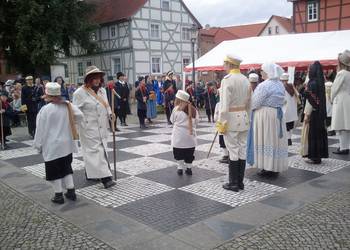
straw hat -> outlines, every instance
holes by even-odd
[[[340,62],[346,66],[350,67],[350,52],[349,50],[345,50],[344,52],[339,54],[338,59]]]
[[[178,90],[176,94],[176,98],[177,98],[183,101],[188,102],[190,97],[190,95],[186,92],[182,90]]]
[[[24,79],[27,80],[33,80],[33,76],[28,76]]]
[[[61,96],[61,88],[60,84],[59,84],[55,82],[48,82],[45,86],[45,91],[46,95],[51,96]]]
[[[86,81],[86,77],[89,75],[96,74],[102,74],[104,77],[105,73],[95,66],[93,65],[88,67],[87,67],[85,71],[84,79],[84,83]]]

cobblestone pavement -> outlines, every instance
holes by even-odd
[[[52,214],[29,199],[0,182],[0,239],[0,249],[88,249],[114,249],[101,241],[91,236],[77,227]]]
[[[350,249],[350,194],[350,190],[338,192],[333,194],[316,202],[312,203],[293,213],[276,220],[271,223],[256,229],[249,233],[224,244],[216,249],[220,250],[229,249]]]

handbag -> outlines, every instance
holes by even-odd
[[[27,105],[23,104],[25,105],[21,105],[20,108],[21,112],[27,112],[28,110]]]

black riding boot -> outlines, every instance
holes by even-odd
[[[230,159],[229,168],[229,183],[224,184],[223,187],[224,189],[229,190],[236,192],[240,191],[239,190],[239,176],[240,162],[238,161],[231,161]]]
[[[245,172],[246,162],[245,160],[239,160],[240,165],[239,174],[239,185],[238,183],[239,189],[244,190],[244,182],[243,184],[244,176]]]
[[[55,195],[51,200],[53,203],[62,204],[64,203],[63,193],[62,192],[60,193],[55,193]]]

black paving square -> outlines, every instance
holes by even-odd
[[[125,127],[126,129],[131,130],[138,132],[151,132],[153,128],[154,129],[156,129],[165,128],[160,126],[154,125],[150,125],[146,123],[147,128],[143,129],[142,129],[139,127]]]
[[[329,147],[329,158],[341,160],[348,161],[350,161],[350,154],[346,155],[344,155],[334,154],[333,152],[337,151],[337,147]]]
[[[184,174],[180,176],[176,173],[177,167],[170,167],[168,168],[162,169],[137,175],[139,177],[161,183],[174,188],[179,188],[210,179],[222,176],[224,174],[195,167],[192,168],[193,175],[191,176]]]
[[[115,208],[116,211],[132,218],[163,233],[170,233],[215,215],[226,211],[232,209],[230,206],[179,190],[171,190],[173,191],[166,192],[159,195],[146,198]]]
[[[123,151],[116,150],[116,161],[119,162],[132,159],[143,157],[142,155],[135,154],[134,153],[130,153]],[[110,163],[113,164],[113,151],[106,153],[108,154],[108,158]]]
[[[128,139],[130,140],[126,140],[118,141],[116,143],[116,148],[119,149],[123,149],[125,148],[138,146],[148,144],[152,142],[149,142],[140,140]],[[113,148],[113,142],[108,142],[108,146],[109,148]]]
[[[245,178],[262,182],[282,187],[287,188],[297,185],[312,179],[322,176],[322,174],[315,172],[293,168],[290,168],[286,171],[270,177],[262,177],[256,174],[261,170],[253,169],[249,169],[246,171]]]
[[[87,180],[85,174],[85,170],[75,170],[73,175],[74,179],[74,184],[76,189],[80,189],[83,188],[100,183],[100,181],[98,180]],[[128,177],[129,175],[122,173],[117,171],[117,180],[120,179]],[[113,180],[114,178],[114,171],[112,170]],[[113,168],[113,164],[111,167]]]
[[[198,146],[203,144],[207,144],[211,142],[210,141],[202,139],[197,139],[197,144]],[[169,141],[159,142],[162,144],[171,145],[171,140],[167,140]]]
[[[29,145],[15,141],[11,141],[6,144],[8,146],[7,150],[16,149],[28,147],[30,147]]]
[[[44,163],[44,162],[43,158],[41,154],[34,154],[36,155],[31,155],[27,156],[14,158],[6,160],[5,161],[16,166],[17,167],[23,167],[30,166],[42,163]]]
[[[165,160],[174,161],[175,161],[173,153],[173,151],[169,151],[167,152],[161,153],[151,156],[153,157]],[[196,150],[195,153],[195,161],[198,160],[206,159],[207,157],[208,152],[200,151]],[[212,153],[211,152],[210,157],[217,156],[217,154]],[[195,162],[194,163],[195,165]]]

